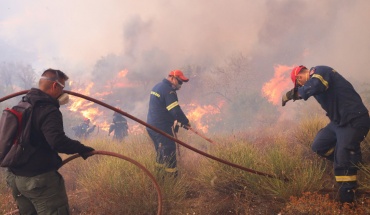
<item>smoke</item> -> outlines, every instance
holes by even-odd
[[[319,65],[330,65],[347,78],[360,81],[369,80],[370,73],[364,71],[368,66],[368,56],[370,56],[370,28],[366,27],[366,22],[369,18],[370,1],[321,0],[264,0],[258,1],[248,0],[220,1],[206,0],[200,1],[196,0],[182,1],[156,0],[148,2],[132,1],[111,1],[107,2],[75,1],[51,2],[46,0],[26,1],[14,1],[4,0],[0,9],[0,62],[27,62],[40,74],[45,68],[56,68],[66,72],[72,80],[79,82],[95,82],[91,95],[107,92],[111,94],[100,97],[106,102],[120,107],[145,121],[149,90],[173,69],[183,69],[190,78],[190,82],[185,84],[179,94],[180,103],[195,101],[209,102],[215,105],[221,97],[209,97],[211,89],[207,89],[207,81],[214,80],[213,89],[219,87],[218,94],[231,91],[233,83],[223,86],[222,82],[227,80],[229,71],[231,76],[238,67],[227,65],[235,55],[242,54],[248,66],[242,65],[236,79],[237,85],[234,89],[248,90],[246,98],[238,101],[242,105],[249,106],[249,96],[260,92],[263,85],[274,76],[274,66],[279,65],[291,66],[303,64],[308,67]],[[129,71],[125,77],[116,76],[123,70]],[[215,75],[215,71],[219,72],[226,71],[226,76]],[[245,110],[245,106],[235,107],[233,110]],[[242,89],[243,84],[251,87]],[[242,96],[243,92],[238,92],[238,96]],[[230,96],[237,100],[237,96]]]

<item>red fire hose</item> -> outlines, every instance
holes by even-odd
[[[130,158],[120,154],[111,152],[103,151],[93,151],[86,154],[91,155],[97,155],[95,154],[102,155],[106,155],[115,157],[128,161],[133,164],[140,168],[141,170],[145,172],[145,174],[149,176],[153,183],[157,191],[158,201],[158,206],[157,215],[161,215],[162,213],[162,196],[160,188],[155,178],[150,172],[150,171],[146,169],[143,165],[136,161]],[[80,155],[79,154],[75,154],[65,159],[62,164],[63,165],[76,158],[80,157]]]
[[[136,161],[130,158],[117,153],[110,152],[104,151],[93,151],[85,154],[90,155],[105,155],[119,158],[128,161],[133,164],[140,168],[141,170],[145,172],[145,174],[149,176],[153,183],[157,192],[158,204],[158,206],[157,215],[161,215],[162,213],[162,194],[159,186],[155,178],[143,165]],[[62,166],[74,159],[80,157],[78,153],[67,158],[62,162]],[[15,210],[4,214],[7,215],[12,215],[18,212],[19,212],[19,210]]]
[[[202,134],[195,130],[191,127],[187,127],[186,129],[188,129],[194,133],[198,135],[209,142],[213,144],[215,144],[217,143],[213,141]]]
[[[98,100],[78,93],[66,90],[64,90],[64,92],[74,96],[80,97],[93,102],[114,111],[119,113],[143,125],[172,140],[193,151],[204,156],[224,164],[240,169],[244,171],[263,176],[267,177],[281,180],[286,181],[284,182],[289,181],[286,177],[283,179],[273,175],[255,170],[244,167],[239,165],[216,157],[199,150],[181,141],[151,125],[125,112]],[[24,94],[25,94],[30,90],[26,90],[6,96],[0,99],[0,103],[1,102],[10,98]]]

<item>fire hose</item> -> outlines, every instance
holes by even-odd
[[[119,113],[145,126],[170,139],[191,150],[195,152],[211,159],[219,162],[242,170],[251,173],[275,179],[282,180],[286,182],[290,180],[285,177],[283,179],[271,174],[266,173],[255,170],[248,168],[242,166],[219,158],[199,150],[187,144],[180,140],[179,140],[157,128],[137,118],[119,109],[105,103],[96,99],[90,97],[74,92],[66,90],[64,90],[65,93],[78,97],[85,99],[100,105],[114,111]],[[25,94],[30,90],[26,90],[6,96],[0,99],[0,104],[1,102],[19,95]]]
[[[157,215],[161,215],[162,213],[162,194],[159,186],[154,176],[150,173],[148,169],[146,169],[143,165],[136,161],[130,158],[117,153],[104,151],[93,151],[91,152],[85,153],[90,156],[95,155],[105,155],[119,158],[128,161],[133,164],[140,168],[147,176],[149,176],[152,181],[157,192],[158,206]],[[74,159],[80,157],[80,155],[79,154],[75,154],[71,156],[62,161],[62,166]],[[16,213],[20,211],[16,210],[15,210],[4,214],[7,215],[11,215]]]
[[[106,155],[115,157],[128,161],[133,164],[140,168],[143,172],[144,171],[147,176],[149,176],[153,183],[157,192],[158,204],[158,206],[157,215],[161,215],[162,213],[162,196],[160,188],[154,176],[150,173],[148,169],[146,169],[143,165],[136,161],[130,158],[117,153],[110,152],[104,151],[93,151],[85,154],[90,155],[95,155],[97,154],[102,155]],[[62,162],[62,166],[72,160],[81,156],[78,153],[67,158]]]
[[[215,142],[210,139],[206,137],[202,134],[195,130],[191,127],[186,128],[188,129],[194,133],[198,135],[209,142],[213,144],[216,144],[216,142]]]
[[[184,125],[180,126],[184,128],[184,129],[189,130],[201,137],[209,142],[213,144],[215,144],[217,143],[213,141],[209,138],[208,138],[191,127]],[[175,126],[179,126],[178,124]]]

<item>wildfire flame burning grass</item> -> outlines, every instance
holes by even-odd
[[[201,106],[194,104],[189,104],[191,105],[186,105],[186,108],[190,110],[186,111],[188,112],[187,116],[193,127],[199,130],[204,133],[207,133],[211,121],[214,123],[220,120],[216,118],[217,114],[219,114],[220,110],[215,107],[211,105],[205,105]]]
[[[295,125],[294,128],[275,129],[280,127],[263,128],[263,132],[259,132],[248,140],[232,136],[216,136],[211,139],[217,139],[218,145],[210,145],[203,149],[213,155],[255,170],[275,175],[279,177],[286,176],[290,181],[286,183],[282,181],[252,174],[222,164],[201,156],[180,146],[179,166],[180,176],[177,180],[170,180],[159,182],[164,199],[163,214],[279,214],[346,214],[369,214],[370,208],[370,202],[363,196],[359,196],[358,204],[352,209],[347,206],[341,207],[335,200],[337,194],[319,194],[315,192],[323,188],[330,188],[335,183],[331,173],[332,165],[326,166],[324,160],[314,155],[307,147],[307,142],[313,141],[313,134],[318,131],[319,119]],[[128,162],[115,158],[101,156],[97,155],[89,158],[85,161],[79,158],[65,165],[60,170],[66,181],[67,188],[72,214],[155,214],[157,207],[157,196],[151,181],[135,166]],[[155,175],[154,162],[155,158],[154,147],[147,135],[130,135],[126,141],[122,144],[103,138],[84,141],[84,143],[93,147],[97,150],[111,151],[133,158],[148,168]],[[0,169],[0,213],[8,212],[15,209],[13,200],[9,201],[11,192],[5,187],[4,169]],[[365,166],[360,176],[361,188],[369,188],[366,173],[370,173],[370,168]],[[204,143],[199,141],[192,141],[191,146],[198,148]],[[186,142],[190,138],[183,131],[179,137]],[[363,150],[363,157],[369,160],[370,150]],[[269,144],[260,145],[260,139],[270,140]],[[365,142],[369,143],[370,137],[367,137]],[[275,139],[266,138],[269,134]]]
[[[275,105],[279,105],[281,102],[281,98],[284,91],[290,89],[293,85],[290,79],[290,72],[294,67],[292,66],[278,65],[274,68],[275,72],[274,77],[268,82],[264,84],[262,88],[262,92],[263,96],[267,98],[269,102],[270,102]]]
[[[207,105],[202,105],[194,103],[185,105],[182,107],[194,128],[204,133],[208,133],[209,126],[222,119],[217,117],[224,103],[222,100],[218,102],[217,106]],[[92,95],[91,91],[94,86],[94,82],[87,83],[86,86],[77,86],[80,85],[73,82],[68,82],[72,91],[103,100],[108,96],[112,94],[114,89],[133,87],[138,87],[139,83],[130,82],[128,78],[126,77],[129,71],[127,69],[123,69],[116,74],[112,79],[107,81],[104,87],[105,89]],[[68,110],[69,110],[84,118],[90,119],[91,123],[97,125],[101,130],[108,131],[111,121],[108,121],[105,112],[100,110],[94,103],[78,97],[71,96],[69,104],[67,106]],[[133,124],[129,124],[129,134],[143,134],[146,130],[140,126],[141,125]]]
[[[70,101],[68,105],[68,109],[71,111],[76,112],[82,115],[84,117],[82,118],[87,118],[91,120],[92,124],[94,124],[94,121],[96,117],[102,114],[102,112],[96,107],[90,107],[94,105],[94,103],[86,100],[82,98],[71,96]],[[91,82],[85,89],[74,89],[74,91],[85,95],[90,96],[90,92],[91,88],[95,85]],[[102,126],[101,125],[102,129],[103,129],[107,130],[108,129]]]
[[[211,105],[199,105],[194,103],[186,105],[184,105],[184,110],[187,112],[187,116],[191,124],[191,126],[200,131],[204,133],[207,133],[210,125],[214,123],[216,123],[222,119],[218,117],[217,117],[220,113],[220,109],[223,105],[222,101],[220,104],[217,108]]]

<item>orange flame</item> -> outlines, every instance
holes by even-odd
[[[82,98],[71,96],[69,105],[67,108],[72,111],[81,114],[85,118],[90,119],[93,124],[97,124],[98,128],[105,131],[109,131],[109,128],[111,123],[107,121],[107,117],[101,117],[104,113],[97,108],[91,106],[95,104]],[[109,82],[110,86],[105,87],[111,89],[105,92],[101,91],[94,94],[93,97],[101,98],[108,95],[112,94],[113,88],[122,87],[131,87],[136,85],[129,82],[126,76],[129,70],[125,69],[118,72]],[[72,90],[85,95],[92,96],[90,92],[94,84],[93,82],[89,83],[87,87],[76,87],[74,82],[69,82]]]
[[[123,69],[125,70],[121,70],[118,74],[118,77],[121,78],[125,77],[127,75],[128,71],[127,69]]]
[[[103,122],[100,122],[98,126],[99,126],[100,129],[105,131],[109,131],[110,125],[111,124],[106,121]]]
[[[68,108],[70,110],[74,112],[78,112],[82,114],[84,118],[88,118],[89,119],[93,122],[96,117],[102,114],[98,109],[99,108],[89,107],[95,103],[91,102],[90,102],[82,98],[76,97],[70,97],[70,104]],[[76,89],[73,91],[86,95],[90,95],[90,91],[91,89],[94,85],[94,83],[90,83],[84,90],[80,89]]]
[[[215,117],[215,115],[220,114],[220,110],[221,106],[225,103],[221,101],[218,107],[220,108],[216,108],[215,106],[210,105],[206,105],[200,106],[202,105],[193,104],[185,105],[185,108],[188,109],[188,113],[187,116],[191,124],[191,126],[203,132],[203,133],[207,133],[209,128],[209,124],[211,121],[214,122],[218,120],[220,120]]]
[[[281,101],[281,98],[283,91],[289,89],[289,87],[293,87],[293,85],[290,78],[290,71],[295,67],[293,66],[278,65],[274,67],[275,73],[273,78],[268,82],[264,84],[262,88],[262,92],[263,96],[267,98],[269,102],[270,102],[275,105],[279,105]]]
[[[136,135],[140,134],[144,134],[146,132],[145,130],[145,126],[144,128],[141,124],[137,124],[131,125],[129,123],[128,128],[129,126],[128,133],[131,134],[136,134]]]
[[[131,82],[127,79],[128,69],[124,69],[117,73],[116,77],[114,77],[110,82],[109,80],[107,84],[105,87],[109,89],[116,88],[124,88],[137,87],[141,85],[139,83],[135,83]]]

